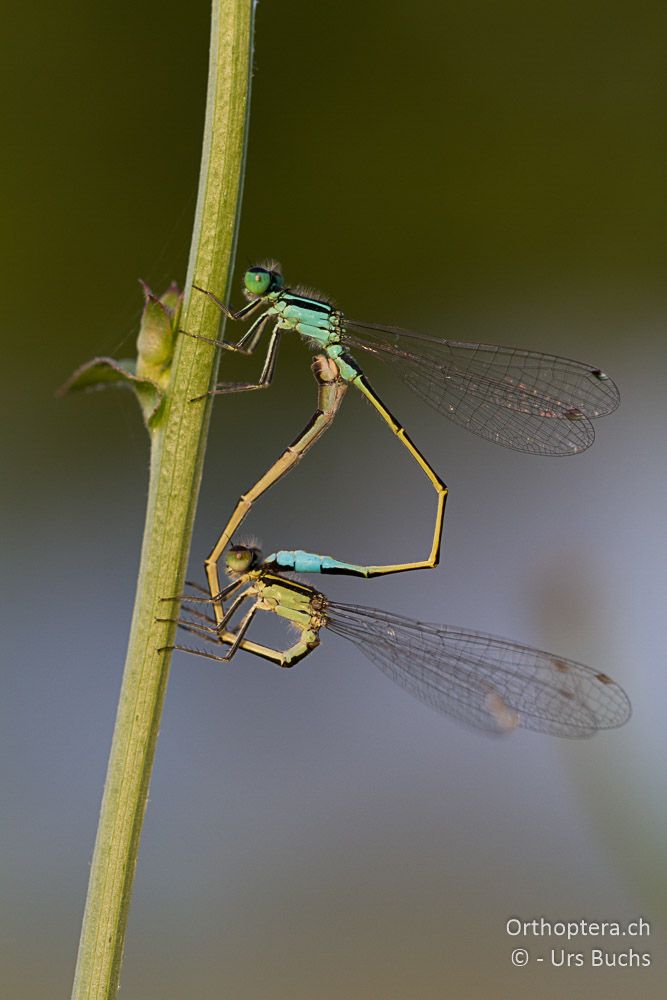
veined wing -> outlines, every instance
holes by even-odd
[[[592,444],[595,436],[591,420],[612,412],[620,402],[616,384],[603,372],[586,364],[552,355],[515,348],[449,341],[391,327],[347,321],[342,339],[347,346],[374,354],[395,369],[403,381],[439,413],[486,439],[515,450],[544,455],[566,455],[581,452]]]
[[[553,735],[567,737],[589,737],[599,730],[620,726],[630,717],[631,709],[627,695],[611,678],[579,663],[517,643],[482,633],[416,621],[370,608],[331,603],[326,608],[327,628],[351,641],[390,678],[426,704],[473,727],[497,734],[507,732],[519,726]]]

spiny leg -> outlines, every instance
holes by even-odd
[[[217,628],[214,617],[213,617],[200,609],[195,607],[189,607],[187,610],[188,614],[198,619],[200,624],[206,623],[207,627],[210,627],[210,630],[217,633]],[[174,621],[178,622],[185,619],[167,619],[170,621]]]
[[[222,622],[219,626],[214,617],[208,615],[196,607],[188,607],[188,613],[200,619],[199,623],[187,618],[156,617],[156,621],[176,624],[180,627],[192,631],[198,629],[205,633],[212,633],[212,636],[201,635],[205,638],[209,638],[211,642],[218,642],[218,638],[213,638],[224,627],[241,603],[251,595],[244,593],[235,598],[228,610],[222,615]],[[198,597],[186,593],[173,598],[162,598],[161,602],[170,603],[180,601],[189,605],[194,604],[203,604],[210,605],[214,602],[210,596]],[[241,579],[232,582],[217,595],[216,599],[221,603],[235,594],[238,590],[246,585],[247,580]],[[189,586],[208,594],[204,588],[195,583],[189,583]],[[184,649],[186,647],[172,646],[162,648],[177,648]],[[225,661],[230,657],[226,656],[217,658]]]
[[[186,619],[159,619],[157,620],[175,622],[179,628],[219,647],[220,641],[207,633],[211,631],[215,632],[215,628],[208,628]],[[211,659],[217,662],[229,662],[230,658],[228,653],[223,656],[217,655],[197,647],[191,647],[176,643],[172,643],[159,648],[157,652],[164,652],[176,650],[183,651],[187,653],[206,658]],[[205,627],[207,631],[202,631]]]
[[[247,392],[253,389],[266,389],[270,386],[276,371],[276,366],[281,331],[280,326],[277,322],[273,329],[258,382],[219,382],[210,389],[199,396],[193,396],[190,402],[197,403],[200,399],[204,399],[208,396],[219,396],[224,393],[239,392]],[[268,313],[257,321],[263,325],[259,331],[260,335],[268,317]]]
[[[159,648],[156,652],[163,652],[176,650],[181,651],[198,656],[211,659],[217,662],[229,663],[229,657],[216,655],[205,650],[174,643],[175,644],[169,644]]]
[[[205,597],[197,597],[187,593],[181,594],[171,597],[166,597],[159,599],[163,602],[176,602],[212,604],[214,601],[222,603],[233,596],[239,589],[245,585],[246,581],[242,579],[238,580],[234,580],[213,597],[211,597],[208,590],[196,583],[185,581],[187,585],[206,595]]]
[[[236,343],[230,343],[226,341],[194,333],[183,328],[179,328],[179,332],[193,339],[197,339],[226,350],[247,355],[251,354],[256,348],[271,313],[267,311],[258,317]],[[261,305],[262,301],[253,301],[236,313],[230,312],[212,293],[206,292],[209,297],[214,301],[227,317],[233,320],[246,318]],[[205,291],[194,285],[198,290]]]
[[[204,624],[185,617],[177,618],[161,618],[157,621],[176,623],[180,628],[198,635],[203,638],[217,642],[216,636],[222,634],[234,636],[234,641],[230,644],[230,648],[221,659],[226,661],[231,659],[237,650],[258,609],[257,601],[255,601],[234,632],[225,632],[224,627],[229,619],[242,602],[252,595],[243,594],[235,601],[233,606],[227,613],[220,626]]]
[[[366,578],[435,567],[439,562],[445,507],[448,490],[446,486],[411,440],[404,429],[379,398],[364,375],[360,374],[351,381],[369,400],[423,471],[434,488],[437,498],[436,515],[431,549],[428,558],[410,563],[367,566],[345,563],[332,558],[298,550],[293,551],[281,550],[267,557],[267,562],[275,562],[277,566],[299,572],[362,576]]]
[[[266,388],[270,386],[274,377],[281,336],[281,328],[277,323],[271,335],[263,367],[258,382],[254,383],[219,383],[206,393],[191,399],[190,402],[196,402],[210,395],[216,395],[247,391]]]
[[[213,628],[208,628],[204,625],[200,626],[210,632],[219,633],[224,631],[228,623],[243,603],[254,595],[247,590],[235,598],[223,614],[219,621],[199,611],[195,608],[188,608],[188,612],[212,624]],[[217,595],[220,604],[225,597],[230,597],[241,587],[246,586],[247,580],[236,580]],[[191,597],[186,594],[182,599],[185,604],[208,604],[219,603],[208,597]],[[167,621],[180,623],[189,619],[169,618],[158,618],[157,621]]]
[[[285,650],[279,650],[256,643],[243,637],[240,642],[236,642],[236,633],[224,631],[220,635],[220,642],[235,646],[235,651],[239,648],[254,655],[278,664],[282,668],[290,668],[309,655],[319,646],[319,634],[310,632],[311,638],[306,641],[303,635],[300,641]]]
[[[183,328],[179,328],[180,332],[194,339],[201,340],[214,346],[218,346],[226,350],[246,355],[254,353],[269,320],[273,314],[271,310],[267,310],[254,321],[249,328],[235,344],[193,333]],[[259,383],[218,384],[212,391],[189,401],[195,402],[214,392],[236,392],[265,387],[272,379],[274,370],[279,338],[276,337],[276,329],[274,329]],[[262,299],[253,300],[236,312],[232,311],[212,293],[195,284],[193,287],[211,299],[227,318],[234,320],[246,318],[266,303]]]
[[[184,617],[157,617],[155,621],[163,623],[175,624],[182,629],[191,632],[216,643],[220,641],[215,637],[219,634],[214,622],[207,616],[193,609],[191,613],[205,621],[196,621],[190,618]],[[211,624],[204,624],[206,622]]]
[[[233,633],[235,637],[226,656],[227,659],[231,659],[235,654],[244,638],[247,631],[258,609],[257,601],[255,603],[240,623],[237,630]],[[224,633],[224,627],[222,623],[219,632]]]
[[[216,596],[220,591],[218,564],[223,553],[234,533],[245,519],[255,501],[297,464],[308,450],[329,427],[339,407],[348,385],[341,380],[338,369],[334,362],[325,355],[318,355],[311,366],[318,385],[318,408],[302,432],[251,489],[241,496],[229,520],[212,551],[205,562],[206,574],[217,622],[221,623],[223,612],[222,607]]]
[[[223,314],[227,318],[233,321],[237,321],[247,317],[264,303],[261,298],[251,300],[237,311],[233,311],[212,292],[204,288],[193,283],[192,287],[206,295],[218,308]]]
[[[252,595],[246,591],[236,598],[225,612],[221,619],[217,624],[216,630],[219,634],[224,631],[228,623],[236,611],[245,600],[249,599]],[[243,630],[245,632],[248,623],[244,624],[246,620],[244,619],[240,626]],[[253,612],[254,614],[255,605],[253,605]]]
[[[219,622],[205,614],[200,613],[194,608],[187,609],[190,614],[194,614],[215,626],[207,630],[215,633],[223,631],[228,623],[242,603],[254,595],[247,591],[236,597],[236,598],[222,616]],[[199,598],[189,598],[185,597],[183,602],[200,602],[210,604],[215,603],[209,598],[205,599]],[[186,619],[164,618],[158,618],[159,621],[179,622]]]
[[[257,347],[270,318],[272,314],[267,311],[257,318],[242,337],[234,345],[224,342],[220,342],[220,346],[224,347],[247,356],[253,354]]]
[[[228,662],[239,648],[254,655],[273,663],[283,668],[289,668],[311,653],[319,644],[319,635],[313,636],[309,642],[301,641],[286,650],[280,650],[262,645],[238,636],[235,632],[224,631],[215,638],[209,633],[218,631],[217,629],[181,619],[164,619],[174,621],[185,631],[192,633],[201,639],[217,646],[221,643],[228,645],[233,648],[233,652],[220,656],[198,648],[175,644],[168,644],[157,651],[178,650],[211,659],[217,662]]]

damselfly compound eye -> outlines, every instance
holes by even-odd
[[[244,283],[246,290],[255,295],[265,295],[269,290],[272,283],[272,275],[270,271],[260,267],[256,267],[248,270],[245,274],[244,279]]]
[[[227,572],[235,574],[243,574],[250,571],[259,560],[261,554],[257,548],[248,546],[238,545],[230,548],[225,559]]]
[[[252,295],[260,297],[267,295],[278,290],[284,286],[284,280],[279,268],[279,265],[271,266],[258,265],[247,270],[244,276],[244,282],[245,290]]]

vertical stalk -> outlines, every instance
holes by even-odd
[[[114,997],[118,988],[128,912],[152,767],[168,674],[169,654],[157,650],[173,642],[174,626],[155,621],[165,610],[159,599],[182,591],[200,481],[211,402],[190,404],[190,399],[207,391],[217,369],[217,353],[211,346],[188,337],[179,337],[163,417],[151,435],[150,484],[141,558],[131,630],[91,870],[72,996],[73,1000],[100,1000]],[[207,298],[197,292],[190,298],[192,280],[226,298],[233,264],[242,191],[250,92],[254,0],[213,0],[208,89],[199,192],[188,270],[182,326],[214,338],[219,334],[220,313]]]

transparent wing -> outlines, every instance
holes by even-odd
[[[331,603],[326,608],[327,628],[351,641],[390,678],[428,705],[473,727],[497,734],[509,731],[519,726],[553,735],[567,737],[589,737],[599,730],[620,726],[630,717],[631,709],[627,695],[611,678],[584,665],[526,646],[486,634],[416,621],[369,608]]]
[[[506,347],[449,341],[391,327],[347,321],[342,339],[347,346],[372,353],[395,369],[403,381],[438,412],[483,438],[515,450],[544,455],[566,455],[580,452],[592,445],[595,435],[591,420],[611,413],[619,404],[619,392],[614,382],[605,373],[586,364],[552,355]]]

